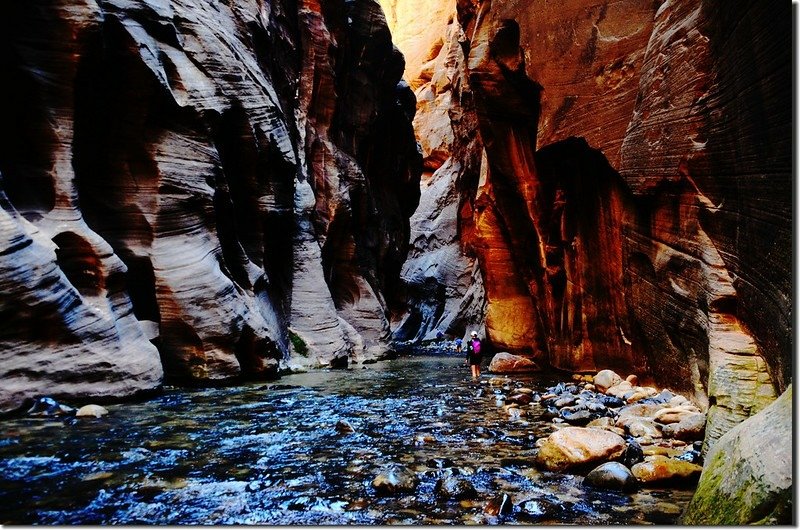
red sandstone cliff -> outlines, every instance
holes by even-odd
[[[280,364],[336,364],[384,353],[388,343],[391,296],[410,238],[408,220],[419,198],[419,158],[411,127],[415,98],[401,81],[403,57],[394,47],[377,2],[258,1],[212,2],[177,0],[166,2],[105,0],[74,2],[23,2],[10,5],[0,21],[0,60],[4,74],[0,149],[2,246],[0,250],[0,408],[8,408],[24,397],[43,394],[121,396],[156,388],[163,379],[204,381],[275,374]]]
[[[452,17],[459,46],[427,42],[431,64],[455,62],[448,84],[437,80],[440,67],[411,81],[421,105],[416,127],[424,151],[427,138],[454,138],[429,149],[428,161],[481,159],[466,187],[451,186],[451,202],[463,205],[456,230],[462,249],[460,260],[473,254],[478,258],[486,299],[486,335],[495,347],[533,356],[540,362],[563,370],[586,371],[608,367],[647,375],[678,390],[692,393],[698,403],[710,407],[709,438],[714,440],[734,424],[763,408],[791,382],[791,291],[790,30],[786,8],[771,1],[734,9],[715,1],[618,2],[458,0]],[[449,2],[430,1],[432,14]],[[442,288],[431,275],[427,292]],[[386,0],[400,17],[402,3]]]

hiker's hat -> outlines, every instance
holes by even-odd
[[[478,335],[477,331],[472,331],[471,334],[471,336],[476,336]]]

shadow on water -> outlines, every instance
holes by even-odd
[[[107,407],[112,412],[104,418],[80,421],[36,418],[13,419],[0,423],[0,524],[486,524],[500,521],[484,515],[483,507],[495,494],[508,493],[513,499],[516,509],[501,522],[523,524],[623,524],[674,523],[693,492],[686,490],[642,490],[634,494],[613,493],[582,486],[580,476],[540,472],[532,464],[535,440],[553,431],[548,419],[532,417],[510,420],[497,405],[491,389],[472,380],[460,357],[407,357],[343,371],[322,371],[286,376],[276,385],[254,384],[236,387],[195,390],[172,389],[153,401]],[[414,494],[377,497],[370,484],[383,466],[394,463],[406,465],[421,479]],[[435,482],[445,473],[461,475],[472,483],[479,494],[475,500],[441,500],[434,493]],[[551,375],[514,379],[539,390],[554,384]],[[356,432],[342,433],[336,429],[338,421],[348,422]]]

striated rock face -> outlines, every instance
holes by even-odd
[[[484,285],[476,257],[473,214],[475,207],[475,190],[479,179],[482,146],[475,132],[477,122],[466,72],[463,46],[466,37],[454,17],[455,4],[429,0],[414,2],[382,0],[395,38],[408,58],[406,74],[411,86],[416,88],[417,110],[414,126],[423,157],[424,168],[419,206],[411,219],[411,248],[401,273],[406,308],[393,322],[394,336],[397,340],[434,339],[439,331],[454,336],[466,337],[472,329],[482,331],[486,309]],[[421,50],[425,50],[426,63],[423,68],[416,62]],[[425,31],[418,28],[420,24],[425,24]]]
[[[281,362],[336,365],[386,351],[392,297],[409,239],[408,220],[418,201],[420,161],[411,127],[414,95],[400,80],[404,67],[377,2],[301,1],[214,3],[179,0],[168,2],[105,0],[98,2],[23,3],[9,7],[0,24],[0,58],[6,77],[0,153],[3,219],[0,279],[2,409],[35,394],[121,396],[158,387],[164,374],[176,381],[274,376]]]
[[[761,412],[741,423],[725,434],[708,454],[696,493],[682,517],[682,524],[698,525],[793,524],[792,500],[793,496],[793,453],[790,441],[793,429],[792,390],[791,385],[784,394]]]
[[[485,290],[487,344],[533,358],[538,364],[583,373],[605,368],[642,374],[691,397],[708,415],[706,450],[729,428],[765,407],[791,380],[791,292],[790,31],[786,7],[770,1],[731,11],[715,0],[650,2],[642,0],[616,2],[573,0],[567,2],[466,0],[456,2],[455,23],[461,51],[448,55],[456,64],[458,91],[436,81],[439,68],[417,93],[421,111],[416,123],[430,169],[437,169],[449,137],[459,138],[458,123],[466,113],[477,123],[478,139],[468,152],[479,160],[477,181],[459,189],[461,205],[457,231],[463,246],[476,254]]]

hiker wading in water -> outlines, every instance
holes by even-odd
[[[473,378],[478,378],[480,375],[480,367],[482,359],[482,352],[481,354],[482,344],[476,331],[472,331],[470,339],[467,342],[467,358],[465,362],[469,364],[471,368]]]

